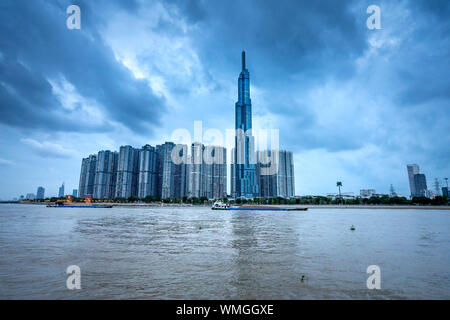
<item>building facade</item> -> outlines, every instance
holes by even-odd
[[[277,197],[290,198],[295,195],[295,188],[294,169],[293,156],[292,152],[281,150],[265,150],[257,152],[257,175],[259,182],[259,196],[264,198],[269,197]]]
[[[157,188],[158,178],[158,156],[155,147],[148,145],[144,145],[139,152],[139,167],[138,190],[138,198],[144,198],[148,196],[158,196]]]
[[[118,158],[117,175],[115,191],[115,198],[122,198],[137,197],[138,180],[139,158],[139,150],[130,146],[121,146],[120,149]]]
[[[411,197],[416,195],[416,192],[414,180],[414,175],[420,173],[419,166],[416,164],[410,164],[408,165],[407,166],[407,170],[409,182],[410,190]]]
[[[45,188],[44,188],[41,186],[40,185],[37,189],[36,195],[36,199],[44,199],[45,197]]]
[[[99,151],[97,157],[96,169],[94,181],[94,188],[93,197],[97,199],[112,199],[115,197],[116,183],[117,178],[118,156],[118,152],[112,152],[107,150],[105,151]]]
[[[360,197],[363,198],[370,198],[374,196],[375,196],[376,192],[376,190],[374,189],[361,189],[360,192]]]
[[[172,198],[180,198],[205,197],[209,199],[220,199],[227,196],[227,176],[226,149],[222,147],[211,146],[207,147],[198,143],[192,143],[190,155],[187,145],[177,144],[167,142],[155,147],[147,145],[138,150],[130,146],[120,146],[120,152],[100,151],[97,156],[93,155],[82,159],[79,187],[79,196],[91,195],[90,190],[92,189],[93,197],[99,199],[126,198],[133,197],[144,198],[148,196],[155,196],[163,199]],[[92,164],[96,164],[95,170],[91,173]],[[94,181],[91,188],[89,180]]]
[[[65,186],[64,181],[61,186],[59,188],[58,197],[60,198],[64,197],[65,193]]]
[[[428,196],[427,192],[428,190],[426,180],[426,176],[423,174],[418,173],[420,174],[414,174],[414,188],[415,192],[412,196],[420,197],[424,197]]]

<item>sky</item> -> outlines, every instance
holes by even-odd
[[[261,1],[171,0],[167,1],[113,0],[77,1],[51,0],[47,1],[3,0],[0,4],[0,200],[36,192],[38,186],[46,187],[46,196],[56,195],[63,181],[68,193],[77,188],[82,158],[102,150],[118,150],[121,145],[141,146],[148,143],[153,145],[169,141],[177,128],[193,131],[194,121],[202,121],[203,130],[216,129],[222,132],[234,127],[234,105],[237,100],[237,81],[241,66],[241,51],[245,49],[250,77],[254,129],[279,129],[280,147],[294,153],[296,195],[315,195],[337,192],[336,181],[343,181],[342,191],[358,194],[360,189],[375,189],[380,193],[388,193],[391,183],[399,194],[410,195],[406,165],[415,162],[426,175],[430,190],[435,177],[442,181],[450,175],[450,2],[434,0],[394,1],[323,1]],[[73,3],[81,8],[81,29],[68,29],[66,8]],[[368,29],[366,8],[372,4],[380,6],[381,29]]]

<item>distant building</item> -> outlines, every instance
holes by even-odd
[[[375,195],[376,194],[376,190],[374,189],[361,189],[360,192],[360,197],[363,198],[369,198]]]
[[[36,196],[35,198],[35,194],[31,193],[28,193],[26,196],[26,200],[35,200]]]
[[[138,198],[144,198],[147,196],[157,196],[158,194],[157,190],[158,174],[158,156],[155,147],[149,145],[145,145],[139,151],[139,166],[138,189]]]
[[[341,193],[340,197],[343,199],[355,199],[355,196],[353,192],[347,192],[345,193]],[[339,194],[337,193],[328,193],[327,196],[328,198],[335,199],[339,198]]]
[[[45,197],[45,188],[44,188],[41,186],[37,188],[36,197],[36,199],[44,199]]]
[[[95,176],[94,183],[94,187],[93,198],[100,199],[113,199],[115,195],[117,174],[118,160],[118,153],[107,150],[98,152],[96,166]]]
[[[423,174],[418,173],[420,174],[415,174],[413,180],[414,178],[414,188],[415,194],[414,192],[413,196],[420,197],[425,197],[428,195],[427,192],[428,188],[427,190],[426,176]]]
[[[449,197],[448,187],[442,187],[442,195],[448,197]]]
[[[137,198],[138,181],[139,159],[139,150],[134,148],[130,146],[121,146],[119,153],[117,175],[115,197],[129,198],[133,196]]]
[[[416,192],[414,180],[414,175],[420,173],[419,166],[416,164],[410,164],[408,165],[407,166],[407,170],[409,182],[410,190],[411,197],[416,195]]]
[[[65,190],[64,181],[61,186],[59,188],[58,197],[60,198],[64,197],[65,194]]]
[[[281,150],[266,150],[257,152],[257,176],[259,188],[259,197],[278,197],[289,198],[295,196],[295,186],[294,171],[293,156],[292,152]]]
[[[77,197],[78,195],[78,190],[77,189],[73,189],[72,195],[74,196],[72,197]]]
[[[78,192],[78,196],[82,198],[88,195],[92,196],[94,192],[95,178],[97,162],[97,155],[91,155],[88,157],[82,159]]]

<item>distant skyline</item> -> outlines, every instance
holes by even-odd
[[[164,143],[175,129],[184,128],[193,131],[193,122],[200,119],[206,127],[223,130],[234,128],[237,70],[241,70],[239,55],[245,49],[251,77],[253,128],[275,128],[280,130],[280,147],[294,152],[296,195],[336,193],[336,181],[343,181],[342,192],[359,193],[359,189],[374,189],[379,193],[388,193],[392,183],[397,193],[409,196],[409,182],[406,165],[416,163],[425,175],[430,189],[435,177],[443,181],[450,175],[450,107],[450,20],[450,3],[446,1],[344,1],[275,1],[125,1],[76,1],[81,9],[81,30],[67,30],[66,25],[66,9],[73,1],[20,1],[5,0],[0,13],[0,199],[9,199],[36,192],[38,186],[45,187],[45,196],[57,195],[63,180],[68,191],[77,188],[80,171],[80,159],[100,150],[118,150],[121,145],[143,146]],[[381,7],[381,30],[368,30],[366,7],[375,3]]]

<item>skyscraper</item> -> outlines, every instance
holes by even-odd
[[[202,180],[204,179],[204,169],[202,169],[203,159],[203,153],[205,148],[203,144],[197,142],[193,142],[191,146],[191,154],[189,166],[189,178],[188,197],[196,198],[200,198],[204,195],[202,186],[203,186]]]
[[[259,195],[262,197],[282,197],[287,198],[295,196],[295,188],[294,169],[292,152],[281,150],[263,150],[258,153],[257,177],[258,177],[260,190]]]
[[[415,194],[414,192],[413,196],[418,196],[422,197],[427,196],[427,187],[426,178],[424,174],[421,174],[419,173],[414,175],[414,186]]]
[[[174,163],[173,170],[173,198],[181,198],[187,195],[187,188],[188,178],[186,174],[187,172],[187,149],[188,149],[187,145],[177,144],[175,149],[171,151],[176,153],[178,159],[177,163]]]
[[[45,188],[44,188],[41,186],[40,186],[37,188],[36,199],[44,199],[45,197]]]
[[[174,142],[165,142],[165,143],[156,147],[158,155],[158,193],[162,199],[169,198],[174,196],[174,164],[172,161],[172,151],[175,146]]]
[[[61,186],[60,188],[59,186],[59,190],[58,197],[60,198],[64,197],[65,192],[64,188],[65,190],[64,181]]]
[[[104,151],[99,151],[97,156],[97,160],[94,183],[94,188],[93,197],[97,199],[110,199],[114,198],[115,194],[115,188],[117,176],[118,156],[118,152],[112,152],[108,150]]]
[[[414,175],[420,173],[419,166],[416,164],[409,164],[411,165],[407,165],[407,169],[409,181],[411,197],[417,194],[416,193],[416,192],[414,180]]]
[[[214,159],[211,165],[212,169],[211,170],[212,175],[211,184],[211,198],[215,199],[219,199],[223,198],[227,196],[227,177],[226,152],[226,148],[218,146],[213,146],[211,149],[211,154]]]
[[[137,197],[138,181],[139,159],[139,150],[134,148],[130,146],[121,146],[120,149],[118,159],[117,175],[115,191],[115,197],[122,198]]]
[[[252,135],[252,115],[250,93],[250,78],[248,70],[246,69],[245,50],[242,53],[242,69],[238,81],[238,100],[235,105],[235,127],[236,131],[234,157],[235,162],[233,166],[233,172],[232,173],[235,177],[232,185],[235,189],[231,191],[233,197],[241,197],[252,198],[258,195],[258,183],[256,173],[256,164],[254,138]]]
[[[138,198],[144,198],[148,196],[157,196],[158,168],[158,156],[155,147],[148,145],[144,145],[139,152],[139,168],[138,191]]]
[[[93,196],[94,191],[95,177],[97,161],[97,155],[91,155],[88,157],[82,159],[82,163],[81,165],[79,185],[78,194],[79,197],[84,197],[85,195],[89,195]]]

